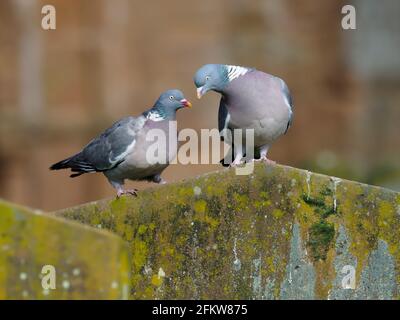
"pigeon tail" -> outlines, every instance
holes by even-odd
[[[94,172],[98,171],[92,165],[84,160],[82,155],[83,154],[79,153],[78,154],[58,162],[52,165],[49,169],[51,170],[55,170],[66,169],[70,168],[72,172],[76,172],[75,173],[70,175],[71,178],[73,178],[81,175],[85,173]]]

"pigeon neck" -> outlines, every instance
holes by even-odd
[[[144,116],[148,119],[155,121],[171,120],[175,120],[176,118],[176,112],[175,110],[171,110],[161,107],[156,104],[156,105],[146,112],[145,111]]]
[[[242,76],[249,72],[251,69],[239,66],[229,65],[226,66],[228,82],[230,82],[241,76]]]
[[[252,70],[252,69],[239,66],[229,65],[224,65],[223,75],[222,80],[222,85],[221,85],[219,90],[214,90],[222,94],[226,94],[226,87],[234,80],[244,75]]]

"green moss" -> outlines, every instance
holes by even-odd
[[[319,207],[325,207],[325,202],[323,198],[314,198],[305,194],[303,194],[302,197],[303,201],[308,204],[312,206]]]
[[[302,200],[309,205],[313,207],[315,211],[320,217],[324,219],[330,216],[331,215],[336,213],[334,207],[333,208],[333,203],[331,204],[327,204],[325,199],[323,196],[316,198],[303,194],[302,196]]]
[[[333,196],[333,191],[329,186],[325,186],[321,191],[321,193],[320,191],[321,195],[331,197]]]
[[[317,223],[313,224],[310,229],[308,245],[311,249],[311,255],[315,261],[321,260],[325,260],[327,256],[327,253],[331,246],[335,235],[335,230],[334,225],[322,220]]]

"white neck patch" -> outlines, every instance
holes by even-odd
[[[160,121],[164,120],[164,117],[161,116],[160,113],[154,111],[150,111],[147,115],[146,118],[153,121]]]
[[[245,74],[250,71],[250,69],[243,67],[239,66],[227,65],[228,71],[228,77],[229,81],[231,81]]]

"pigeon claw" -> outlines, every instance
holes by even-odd
[[[131,195],[135,197],[137,197],[137,193],[138,189],[130,189],[128,190],[120,190],[117,192],[117,196],[118,200],[122,195]]]
[[[238,161],[234,161],[228,166],[231,167],[232,167],[232,168],[240,166],[243,162],[240,160]]]
[[[261,157],[260,159],[256,159],[253,161],[259,162],[263,162],[268,165],[275,165],[276,163],[276,161],[271,160],[266,157]]]

